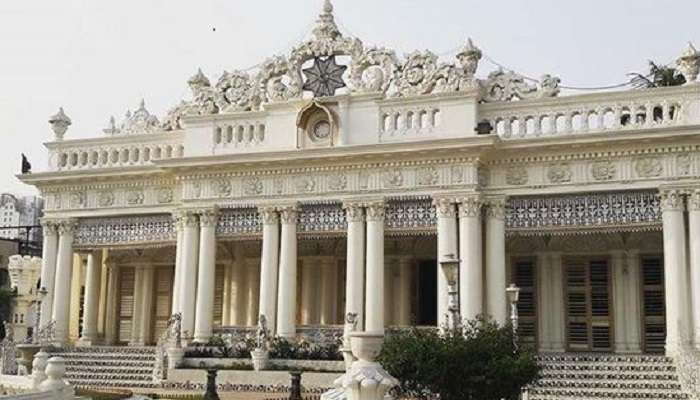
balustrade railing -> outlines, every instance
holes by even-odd
[[[149,165],[152,161],[182,157],[184,153],[184,131],[149,134],[134,136],[123,136],[47,143],[49,154],[49,168],[53,171],[76,170],[85,170],[103,168],[137,166]]]
[[[483,104],[479,106],[479,121],[489,121],[497,134],[504,139],[530,138],[544,136],[592,133],[614,132],[694,124],[700,123],[698,94],[700,93],[700,84],[687,86],[595,94],[590,94],[552,98]]]

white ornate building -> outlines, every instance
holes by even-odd
[[[213,83],[200,71],[188,81],[193,97],[177,105],[160,121],[143,104],[120,123],[112,119],[103,136],[90,139],[63,138],[71,121],[62,110],[50,120],[56,139],[46,144],[50,161],[47,171],[19,176],[21,180],[38,188],[46,201],[42,284],[48,291],[41,313],[43,326],[54,319],[58,342],[69,343],[81,337],[81,344],[154,344],[172,313],[181,312],[183,329],[194,341],[205,342],[219,329],[254,325],[263,314],[275,335],[291,337],[306,327],[342,325],[345,314],[357,312],[362,330],[381,330],[389,326],[443,324],[448,302],[446,279],[436,262],[449,254],[460,258],[459,301],[463,319],[486,313],[499,322],[507,322],[506,286],[512,282],[520,286],[520,331],[543,351],[675,352],[683,345],[700,344],[700,85],[696,81],[700,56],[691,46],[677,64],[689,83],[677,87],[559,96],[559,79],[546,75],[535,85],[513,72],[493,71],[484,79],[475,78],[482,52],[469,40],[454,59],[441,59],[427,50],[400,57],[390,49],[365,46],[360,40],[340,34],[327,1],[311,36],[288,53],[271,57],[254,72],[228,71]]]

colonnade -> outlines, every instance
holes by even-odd
[[[409,259],[398,257],[396,268],[384,259],[385,201],[379,198],[347,201],[343,204],[347,222],[347,237],[345,309],[341,320],[337,297],[337,268],[320,268],[322,287],[319,299],[300,299],[319,303],[318,323],[325,324],[343,320],[348,313],[356,315],[357,329],[383,331],[389,316],[394,323],[411,324]],[[506,321],[505,289],[506,285],[504,203],[503,198],[484,201],[474,194],[460,197],[436,196],[438,240],[438,261],[449,254],[460,258],[462,318],[469,319],[486,312],[500,322]],[[297,331],[298,267],[297,219],[299,210],[296,204],[273,205],[258,208],[262,229],[262,248],[259,261],[259,282],[250,281],[254,274],[244,273],[240,266],[245,260],[235,259],[236,267],[226,266],[225,303],[231,305],[245,299],[258,299],[256,306],[251,308],[249,300],[245,311],[240,307],[225,307],[221,322],[226,324],[255,323],[263,316],[271,332],[281,337],[294,337]],[[183,334],[196,342],[206,342],[211,338],[213,330],[216,259],[216,227],[220,212],[215,208],[177,211],[174,215],[177,241],[173,284],[172,313],[181,313]],[[65,343],[68,338],[68,316],[75,220],[47,220],[45,224],[43,283],[49,293],[42,305],[42,310],[52,310],[42,314],[42,326],[54,319],[57,343]],[[101,281],[110,295],[107,299],[105,341],[113,344],[119,333],[111,324],[117,319],[114,296],[120,281],[118,268],[110,264],[108,277],[102,280],[102,261],[99,253],[89,252],[87,256],[82,344],[89,345],[96,342]],[[152,335],[152,317],[154,270],[146,267],[135,269],[134,312],[130,343],[137,345],[146,344]],[[444,323],[447,313],[447,286],[442,272],[438,267],[438,324]],[[482,207],[486,203],[486,255],[482,258]],[[386,302],[393,286],[400,302]],[[301,323],[312,321],[301,316]],[[318,259],[321,264],[334,261]],[[231,285],[241,286],[237,291]]]

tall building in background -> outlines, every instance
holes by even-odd
[[[9,193],[4,193],[0,195],[0,238],[9,239],[27,239],[32,242],[41,241],[41,236],[40,229],[33,229],[29,230],[29,238],[26,238],[28,230],[21,227],[29,227],[38,226],[42,215],[44,206],[43,199],[37,196],[27,196],[19,197]]]

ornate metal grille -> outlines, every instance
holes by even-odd
[[[508,209],[506,213],[506,225],[508,229],[516,231],[549,228],[574,228],[620,226],[658,225],[661,221],[660,197],[654,192],[616,192],[614,193],[597,193],[587,194],[515,198],[510,200]]]
[[[257,210],[254,208],[245,208],[241,209],[227,209],[223,210],[219,219],[216,231],[217,235],[221,237],[257,234],[262,231],[261,225]]]
[[[344,232],[347,228],[347,223],[345,217],[345,213],[341,204],[325,204],[303,205],[298,216],[298,230],[301,232]]]
[[[176,240],[174,223],[170,215],[151,215],[145,216],[91,218],[81,219],[75,236],[75,245],[79,247],[92,246],[106,246],[171,242]]]
[[[437,224],[436,210],[431,200],[427,199],[418,199],[395,201],[389,202],[386,211],[386,220],[385,225],[388,230],[418,230],[433,229]]]

